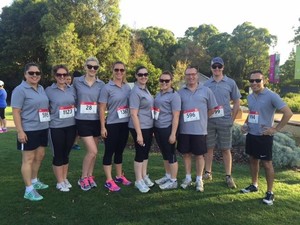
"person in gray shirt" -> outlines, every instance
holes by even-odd
[[[153,132],[153,106],[154,100],[152,96],[146,86],[148,79],[148,70],[143,66],[141,66],[136,69],[135,76],[137,80],[130,94],[129,101],[130,112],[131,116],[129,122],[130,132],[133,138],[135,146],[135,151],[134,168],[136,181],[135,182],[135,187],[139,189],[140,192],[145,193],[149,191],[154,184],[150,179],[147,173],[149,153],[152,142]]]
[[[66,84],[66,79],[69,75],[68,68],[64,65],[57,65],[52,68],[52,74],[56,82],[54,83],[45,90],[50,102],[50,114],[51,118],[50,125],[50,145],[52,149],[53,153],[53,158],[52,163],[53,171],[57,180],[56,188],[63,192],[68,192],[72,186],[67,178],[69,165],[69,154],[73,145],[77,132],[75,122],[75,112],[76,96],[74,88],[71,86]]]
[[[45,155],[45,148],[48,143],[48,131],[50,118],[49,109],[49,100],[43,88],[39,83],[41,79],[41,71],[39,66],[35,63],[29,63],[25,65],[24,72],[25,80],[13,90],[11,102],[13,117],[17,132],[17,148],[22,151],[22,164],[21,171],[26,188],[24,198],[33,201],[38,201],[44,198],[39,194],[37,190],[49,188],[47,187],[49,186],[38,179],[38,172]]]
[[[161,75],[159,79],[161,91],[156,95],[154,102],[154,128],[155,138],[163,156],[165,172],[165,176],[155,181],[155,183],[159,185],[160,189],[164,190],[177,188],[178,185],[177,180],[178,164],[176,156],[176,149],[175,147],[177,130],[179,122],[179,117],[181,109],[181,100],[179,95],[172,87],[173,74],[168,71],[164,71]]]
[[[123,160],[123,152],[126,146],[129,134],[128,122],[130,117],[129,104],[129,95],[131,90],[126,81],[126,72],[124,62],[116,61],[112,67],[112,78],[104,87],[101,91],[100,100],[100,111],[101,131],[101,135],[104,140],[105,148],[103,158],[103,167],[106,178],[105,187],[110,191],[119,191],[121,188],[116,183],[120,183],[126,186],[130,185],[131,183],[125,176],[123,172],[122,162]],[[114,180],[112,177],[112,160],[113,156],[116,172],[116,176]],[[104,116],[107,109],[107,117]]]
[[[99,111],[98,107],[101,90],[104,86],[104,82],[97,78],[97,72],[99,68],[99,60],[95,57],[89,57],[86,61],[84,66],[86,74],[80,77],[74,78],[73,83],[73,87],[75,88],[77,99],[77,110],[75,116],[78,133],[85,145],[86,149],[86,154],[83,159],[82,172],[80,179],[78,180],[78,184],[83,191],[87,191],[93,188],[97,187],[93,174],[95,162],[98,151],[98,144],[100,136],[100,124]]]
[[[249,113],[244,125],[241,129],[243,133],[247,132],[246,141],[246,152],[249,156],[250,164],[250,168],[252,183],[247,187],[241,190],[242,193],[258,192],[258,184],[260,163],[261,161],[265,171],[267,184],[267,190],[263,203],[269,205],[273,205],[274,197],[273,189],[274,177],[274,171],[272,159],[273,135],[281,130],[286,125],[293,114],[289,107],[282,100],[279,95],[264,87],[265,81],[263,73],[259,70],[255,70],[250,73],[250,86],[253,92],[252,94],[248,95],[247,100],[248,101]],[[279,110],[283,115],[280,122],[274,127],[274,115],[276,110]]]

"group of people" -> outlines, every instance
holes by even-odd
[[[24,198],[35,201],[44,199],[37,191],[49,187],[38,178],[38,171],[45,154],[45,148],[49,140],[53,155],[53,171],[57,180],[56,189],[67,193],[72,186],[68,179],[69,155],[77,134],[84,143],[86,151],[82,165],[82,173],[77,183],[84,192],[98,186],[93,175],[97,155],[100,135],[104,141],[103,168],[106,179],[104,186],[110,191],[115,192],[121,189],[120,185],[131,185],[131,181],[125,177],[122,165],[124,152],[130,132],[133,138],[135,148],[134,167],[135,178],[134,185],[140,192],[145,193],[156,184],[163,190],[177,188],[178,165],[176,148],[182,156],[186,175],[179,187],[185,189],[195,183],[195,191],[204,192],[204,180],[212,180],[213,149],[222,151],[225,170],[225,181],[229,188],[237,188],[231,173],[232,169],[232,127],[240,106],[241,95],[235,81],[223,74],[224,62],[220,57],[213,58],[210,64],[212,75],[205,83],[200,83],[197,67],[189,66],[185,71],[185,85],[178,91],[172,87],[173,75],[170,71],[164,71],[159,78],[160,91],[153,97],[146,86],[150,75],[146,67],[142,66],[136,68],[135,75],[136,81],[132,90],[126,82],[126,68],[124,62],[118,61],[112,65],[112,76],[107,84],[96,77],[100,62],[94,57],[89,57],[84,64],[85,74],[74,79],[72,85],[67,84],[66,78],[70,76],[67,66],[57,64],[52,70],[55,82],[45,89],[40,85],[41,71],[37,64],[31,62],[25,66],[24,74],[25,80],[13,90],[12,97],[13,116],[18,135],[18,149],[22,151],[22,175],[26,187]],[[252,71],[249,80],[253,93],[248,96],[249,115],[241,131],[247,132],[246,145],[246,153],[250,155],[252,182],[250,186],[241,190],[244,194],[258,190],[258,179],[259,161],[262,160],[265,168],[268,188],[264,202],[269,205],[273,203],[274,195],[272,191],[274,176],[274,170],[272,166],[272,150],[273,134],[280,130],[293,114],[277,94],[264,87],[265,79],[262,71]],[[153,134],[161,151],[165,175],[153,182],[148,173],[149,152],[152,142]],[[276,127],[272,125],[276,108],[284,113],[280,123]],[[196,162],[196,177],[194,183],[192,178],[192,158]],[[116,169],[113,177],[112,163]]]

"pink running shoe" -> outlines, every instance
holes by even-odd
[[[104,186],[110,190],[108,191],[114,192],[116,192],[120,191],[121,188],[113,181],[115,180],[109,180],[108,182],[107,180]]]
[[[89,183],[91,188],[93,188],[97,187],[97,185],[94,180],[94,176],[90,176],[88,177],[88,181]]]
[[[117,177],[115,178],[115,182],[120,183],[121,183],[126,186],[129,186],[131,184],[131,180],[130,182],[123,174],[121,177]]]
[[[86,178],[81,179],[81,177],[78,181],[78,184],[83,191],[87,191],[91,189],[91,187],[89,183],[87,176]]]

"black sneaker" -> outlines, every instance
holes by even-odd
[[[263,200],[263,204],[264,203],[268,205],[273,205],[274,199],[275,201],[274,194],[271,192],[266,192],[266,196]]]
[[[245,188],[240,190],[242,194],[243,193],[256,192],[258,191],[258,187],[257,187],[252,184],[250,185],[249,186]]]

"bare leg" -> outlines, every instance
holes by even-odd
[[[135,173],[136,181],[142,180],[143,176],[142,177],[143,164],[142,162],[138,162],[134,161],[134,169]]]
[[[196,164],[196,174],[197,176],[201,176],[202,177],[204,167],[205,161],[203,155],[198,155],[200,156],[195,156]]]
[[[22,163],[21,170],[22,176],[26,187],[31,185],[32,173],[32,167],[35,156],[35,151],[22,151]]]
[[[32,166],[32,175],[31,173],[32,179],[37,178],[38,178],[38,175],[39,169],[41,165],[42,160],[44,159],[45,153],[45,147],[40,146],[35,150],[34,151],[35,154]]]
[[[83,160],[82,170],[82,174],[81,178],[92,176],[94,168],[96,158],[98,151],[97,142],[98,138],[95,138],[91,136],[87,136],[89,137],[81,137],[86,147],[86,154]]]
[[[104,172],[106,177],[106,180],[112,180],[112,165],[103,165]]]
[[[250,169],[252,181],[252,184],[257,185],[258,185],[258,178],[259,168],[259,164],[260,160],[258,159],[256,159],[251,156],[250,157]]]
[[[212,166],[213,158],[213,154],[214,148],[209,148],[208,150],[207,148],[207,153],[205,155],[205,171],[210,172],[212,172]]]
[[[183,154],[183,157],[185,169],[186,174],[191,174],[192,159],[191,161],[192,157],[191,153],[186,153],[188,154]]]
[[[225,150],[222,150],[223,159],[225,170],[226,175],[231,175],[232,165],[232,159],[231,150],[229,149]]]
[[[266,178],[267,184],[267,191],[272,192],[273,188],[274,178],[274,170],[273,166],[272,161],[267,161],[263,160],[263,165],[265,169]]]

